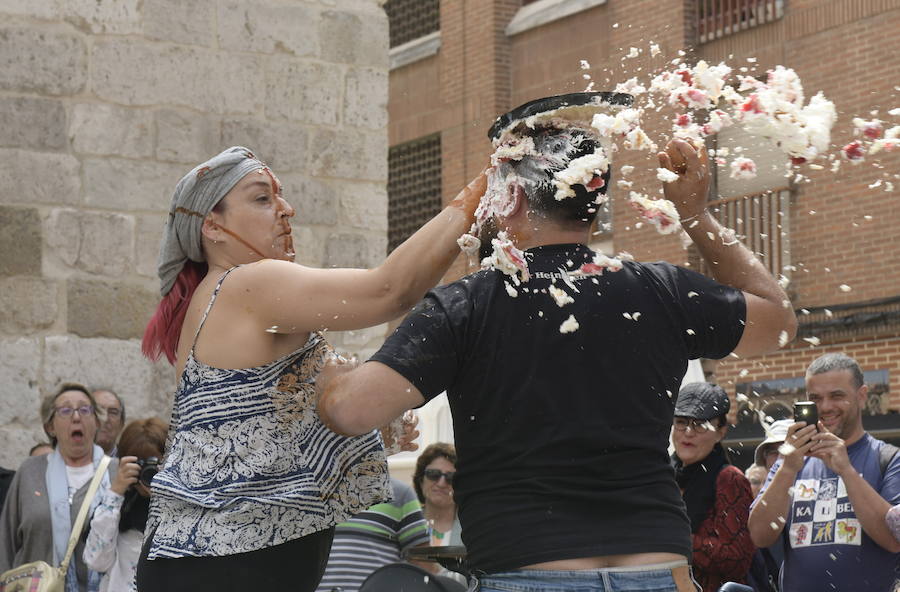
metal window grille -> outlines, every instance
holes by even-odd
[[[440,0],[388,0],[385,5],[385,10],[388,16],[390,33],[390,46],[395,47],[439,30],[440,26],[439,16],[440,12]]]
[[[776,278],[782,275],[790,278],[790,239],[788,230],[791,190],[786,188],[752,195],[731,197],[710,202],[708,208],[714,217],[725,227],[734,230],[737,238],[752,251]],[[709,273],[709,264],[698,257],[701,272]]]
[[[784,10],[784,0],[697,0],[696,20],[696,26],[700,43],[709,41],[782,18]]]
[[[441,208],[441,143],[439,134],[430,136],[392,147],[389,152],[388,196],[389,200],[388,217],[388,248],[390,252],[410,236],[426,222],[437,214]]]

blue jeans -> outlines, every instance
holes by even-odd
[[[667,564],[643,566],[639,569],[633,568],[612,568],[585,570],[557,571],[524,569],[485,575],[480,578],[480,592],[681,592],[678,587],[672,569],[678,565]]]

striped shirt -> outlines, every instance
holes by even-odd
[[[192,346],[175,397],[164,468],[154,477],[147,532],[152,534],[149,559],[194,556],[222,556],[253,551],[285,543],[330,527],[389,497],[387,470],[381,439],[377,432],[350,438],[331,433],[321,422],[315,409],[315,378],[322,369],[331,350],[320,333],[311,333],[305,346],[266,365],[243,369],[220,369],[196,360]],[[196,339],[231,268],[219,281],[197,329]]]
[[[421,506],[412,489],[396,479],[390,479],[394,494],[392,502],[377,504],[337,526],[326,570],[317,592],[330,592],[337,589],[347,592],[356,592],[367,577],[375,570],[385,565],[401,561],[401,554],[408,548],[426,544],[429,540],[426,522],[421,510]]]

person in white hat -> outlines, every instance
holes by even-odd
[[[763,424],[764,429],[767,437],[758,445],[755,451],[754,459],[755,465],[764,466],[767,472],[771,469],[778,457],[778,453],[779,448],[783,443],[787,434],[788,427],[794,423],[794,419],[777,420],[769,425]]]

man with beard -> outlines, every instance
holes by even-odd
[[[522,126],[522,139],[498,146],[494,161],[499,163],[482,204],[493,200],[492,217],[498,233],[493,266],[430,292],[371,360],[354,370],[335,365],[319,377],[319,414],[330,428],[343,433],[362,433],[447,390],[459,461],[454,483],[468,564],[485,592],[502,589],[597,589],[598,581],[615,590],[694,591],[687,565],[692,552],[690,528],[667,455],[675,398],[689,358],[757,355],[777,348],[780,334],[791,335],[796,322],[782,289],[745,247],[718,239],[721,228],[706,209],[709,174],[706,156],[678,139],[659,155],[660,165],[680,174],[664,187],[719,282],[667,263],[644,264],[626,260],[616,264],[589,249],[592,223],[608,183],[609,171],[567,186],[573,194],[558,200],[560,173],[597,156],[602,144],[588,126],[556,121]],[[503,250],[503,234],[525,251]],[[524,273],[513,275],[504,262],[519,266],[526,262]]]
[[[749,526],[754,544],[761,548],[772,544],[782,535],[784,540],[784,558],[781,589],[800,592],[830,590],[837,592],[888,591],[893,584],[900,545],[888,528],[884,517],[892,506],[900,502],[900,458],[895,456],[896,448],[872,437],[864,431],[862,420],[868,389],[858,362],[843,354],[833,353],[820,356],[807,369],[805,380],[808,399],[816,403],[820,421],[815,426],[798,421],[789,427],[780,459],[772,467],[765,485],[751,512]]]

